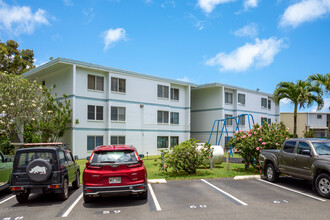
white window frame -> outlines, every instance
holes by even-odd
[[[88,74],[87,79],[87,87],[89,91],[95,91],[104,92],[104,78],[105,77],[96,75]],[[95,77],[94,78],[94,90],[93,88],[89,88],[89,76]],[[102,78],[102,88],[101,90],[96,88],[98,88],[98,80],[96,79],[101,78]]]
[[[170,99],[175,101],[179,101],[179,97],[180,93],[179,91],[181,91],[177,88],[170,88]],[[177,98],[175,95],[175,91],[177,91]]]
[[[126,92],[126,79],[122,78],[115,77],[111,77],[111,92],[113,92],[125,94]],[[124,88],[121,92],[120,89],[121,91],[120,84],[121,86],[120,82],[122,79],[124,82]],[[116,84],[116,88],[113,87],[114,84],[115,83]],[[117,81],[115,82],[113,83],[113,81]]]
[[[245,105],[246,101],[246,95],[242,93],[238,93],[238,97],[237,98],[239,106],[240,105]],[[239,97],[242,96],[244,97],[244,103],[241,103]]]
[[[180,122],[180,116],[179,112],[171,112],[170,115],[170,124],[178,125]],[[174,123],[174,115],[177,114],[177,119],[178,119],[177,123]]]
[[[268,103],[267,98],[261,98],[261,108],[266,109],[268,108]],[[265,100],[265,105],[263,105],[263,100]]]
[[[167,136],[157,136],[157,149],[165,149],[169,147],[169,137]],[[166,146],[164,147],[158,147],[158,139],[160,138],[166,138],[166,144],[165,142]]]
[[[88,135],[87,138],[87,151],[92,151],[98,146],[104,145],[104,136],[100,135]],[[92,149],[88,149],[88,139],[89,137],[93,137],[94,139],[94,148]],[[96,145],[96,138],[98,137],[102,137],[102,144],[100,145]]]
[[[87,106],[87,120],[90,121],[103,121],[104,119],[104,106],[88,105]],[[93,107],[94,109],[94,118],[92,119],[89,118],[89,107]],[[97,109],[99,108],[100,106],[102,109],[102,119],[98,119]]]
[[[126,107],[116,106],[111,106],[110,118],[112,122],[126,122]],[[120,120],[120,116],[119,118],[120,114],[119,113],[120,109],[124,109],[124,120]],[[117,108],[117,110],[116,119],[114,119],[112,118],[112,114],[113,108]]]
[[[162,85],[158,84],[157,87],[157,97],[163,99],[169,99],[169,91],[170,93],[169,88],[171,87],[164,85]],[[159,88],[161,88],[161,92],[159,94]],[[167,93],[165,92],[167,89]],[[167,94],[167,98],[166,96]]]
[[[110,138],[110,144],[113,145],[125,145],[126,143],[126,136],[118,135],[111,135]],[[112,138],[116,138],[116,142],[118,143],[112,143]],[[120,138],[124,138],[124,143],[120,143]]]
[[[233,93],[229,92],[225,92],[225,104],[227,104],[232,105],[233,103]],[[226,99],[227,95],[226,97],[227,93],[228,95],[228,99],[230,95],[231,99],[231,102],[228,102],[227,97]]]
[[[233,124],[233,119],[229,119],[229,121],[227,118],[226,122],[226,126],[232,126]],[[225,118],[229,117],[233,117],[233,115],[227,114],[225,114]]]
[[[170,117],[169,112],[170,111],[166,111],[158,110],[157,112],[157,123],[160,124],[169,124],[170,120],[169,115]],[[159,114],[161,114],[161,121],[158,120],[159,118]],[[165,118],[166,120],[165,113],[167,116],[167,122],[166,122]]]

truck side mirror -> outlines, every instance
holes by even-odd
[[[311,156],[311,151],[309,150],[303,150],[302,152],[302,156],[303,155]]]
[[[144,158],[145,157],[144,154],[139,154],[140,159]]]

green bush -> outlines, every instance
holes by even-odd
[[[170,167],[174,173],[184,172],[190,174],[196,174],[197,168],[202,165],[206,167],[207,164],[205,162],[206,159],[212,157],[211,145],[207,143],[205,145],[198,148],[197,143],[195,139],[191,139],[181,143],[170,149],[162,150],[163,157],[161,162],[156,163],[160,168],[160,170],[167,172]]]
[[[279,149],[284,141],[289,138],[288,128],[286,128],[282,122],[281,123],[265,124],[262,127],[258,124],[254,124],[251,130],[245,131],[236,132],[233,138],[231,139],[230,144],[231,146],[235,147],[236,151],[243,159],[243,161],[247,167],[251,166],[257,170],[261,171],[259,160],[259,155],[262,149]]]

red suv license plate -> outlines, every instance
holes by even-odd
[[[109,181],[110,184],[121,183],[121,177],[111,177],[110,176]]]

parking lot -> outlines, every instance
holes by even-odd
[[[312,191],[311,183],[301,180],[283,176],[275,185],[265,181],[256,179],[242,180],[235,180],[231,178],[172,181],[162,184],[149,184],[149,196],[147,201],[139,200],[133,197],[117,197],[99,198],[91,203],[85,204],[82,198],[82,187],[75,191],[71,190],[70,198],[63,202],[58,201],[52,194],[44,195],[31,195],[27,204],[18,204],[14,196],[7,193],[0,193],[0,220],[37,219],[58,219],[65,218],[82,220],[99,218],[124,219],[235,219],[309,219],[313,218],[322,219],[329,219],[330,212],[329,205],[330,200],[323,199]]]

